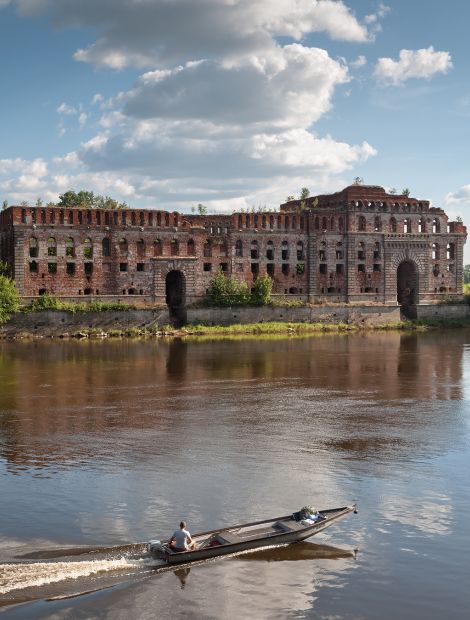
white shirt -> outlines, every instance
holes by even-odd
[[[187,540],[191,538],[189,532],[185,529],[179,529],[174,532],[173,537],[175,540],[175,546],[181,549],[185,549],[189,548],[187,542]]]

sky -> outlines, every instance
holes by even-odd
[[[429,200],[470,224],[470,174],[468,153],[470,109],[470,3],[460,0],[315,0],[0,0],[0,199],[12,204],[56,201],[63,191],[85,189],[126,201],[131,206],[187,211],[201,202],[212,212],[228,212],[255,207],[277,208],[287,195],[298,195],[303,186],[313,194],[338,191],[360,176],[364,183],[398,189],[409,188],[413,197]]]

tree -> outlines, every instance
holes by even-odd
[[[200,202],[197,206],[197,210],[200,216],[201,215],[207,215],[207,210],[208,212],[207,206],[206,206]]]
[[[390,194],[394,195],[398,193],[397,192],[396,188],[392,187],[394,188],[392,188],[389,190],[389,194]]]
[[[461,216],[457,216],[455,219],[455,221],[459,223],[463,223],[463,220]]]
[[[13,280],[5,275],[0,275],[0,324],[6,322],[12,314],[19,311],[20,305],[20,299],[16,284]]]
[[[257,278],[254,284],[251,294],[251,302],[255,305],[259,306],[268,304],[270,300],[272,291],[273,281],[270,276],[266,274],[266,275]]]
[[[353,181],[354,185],[359,185],[363,184],[363,178],[356,176]]]
[[[289,202],[295,200],[295,197],[292,195],[290,195],[286,197],[285,202]]]
[[[410,189],[408,188],[404,188],[401,193],[401,195],[408,197],[410,196]]]
[[[468,264],[464,266],[464,283],[466,284],[470,284],[470,264]]]
[[[250,292],[246,283],[238,281],[235,277],[226,278],[221,269],[212,279],[209,286],[208,296],[211,304],[224,307],[228,306],[247,305],[250,300]]]
[[[8,202],[5,198],[5,200],[3,200],[2,206],[2,210],[6,210],[8,207]]]
[[[121,202],[109,196],[95,195],[92,191],[80,190],[78,193],[72,190],[69,190],[59,196],[59,206],[67,208],[73,208],[92,209],[94,208],[115,210],[120,209],[127,209],[128,207],[127,202]]]
[[[39,208],[43,206],[43,202],[41,198],[39,197],[38,197],[35,204],[35,207]]]
[[[303,187],[301,190],[299,199],[302,200],[306,200],[310,195],[310,191],[307,187]]]

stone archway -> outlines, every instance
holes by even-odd
[[[398,265],[397,272],[397,302],[404,309],[414,306],[417,302],[419,288],[418,269],[416,264],[410,260],[404,260]]]
[[[184,274],[178,270],[173,270],[167,273],[165,284],[166,300],[169,310],[169,314],[171,323],[176,326],[179,327],[185,324],[186,320],[186,286]]]

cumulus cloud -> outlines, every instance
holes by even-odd
[[[450,206],[459,205],[466,205],[470,204],[470,184],[468,184],[463,186],[454,192],[448,193],[445,198],[445,204]]]
[[[356,69],[364,67],[367,63],[367,58],[363,55],[359,55],[355,60],[349,63],[352,68]]]
[[[385,85],[401,85],[408,80],[413,78],[418,79],[429,79],[439,73],[446,73],[453,67],[452,63],[450,53],[446,51],[435,51],[432,45],[429,48],[421,49],[415,51],[403,49],[399,54],[399,60],[396,61],[391,58],[379,58],[374,71],[374,74],[378,81]]]
[[[32,15],[47,10],[53,15],[55,23],[61,27],[85,27],[94,29],[99,33],[96,41],[86,48],[78,50],[74,56],[78,60],[119,70],[127,66],[172,66],[195,59],[228,58],[272,48],[275,44],[275,37],[284,36],[299,40],[308,33],[324,32],[334,39],[356,42],[365,42],[371,38],[366,25],[362,25],[342,0],[236,0],[171,0],[99,0],[80,0],[15,0],[22,15]]]
[[[264,127],[309,126],[329,109],[334,87],[349,80],[345,66],[330,58],[325,50],[304,47],[298,44],[292,44],[279,49],[274,53],[262,58],[254,56],[229,66],[209,61],[196,63],[167,72],[160,71],[144,74],[137,88],[130,92],[125,99],[124,113],[135,118],[198,119],[227,124],[260,125]]]
[[[65,156],[54,158],[47,176],[37,177],[40,183],[47,181],[49,194],[84,187],[144,205],[166,205],[180,209],[199,201],[229,210],[271,199],[269,206],[277,206],[285,197],[286,190],[312,184],[312,177],[319,192],[335,188],[331,179],[377,153],[369,143],[350,144],[314,133],[314,123],[330,110],[336,89],[351,80],[345,62],[331,58],[325,50],[301,44],[305,35],[321,31],[338,40],[360,42],[370,41],[381,14],[379,10],[370,28],[360,22],[342,0],[329,0],[149,0],[15,0],[22,15],[32,15],[48,10],[59,27],[87,27],[98,34],[94,43],[74,55],[77,60],[116,69],[132,66],[148,68],[131,89],[106,100],[101,93],[96,93],[87,107],[63,103],[56,109],[61,116],[58,130],[65,133],[65,124],[71,116],[80,126],[99,127],[97,134]],[[18,172],[16,179],[0,177],[0,183],[16,196],[22,189],[29,200],[36,188]],[[351,66],[364,66],[365,58],[360,56]],[[289,39],[281,45],[279,37]]]

